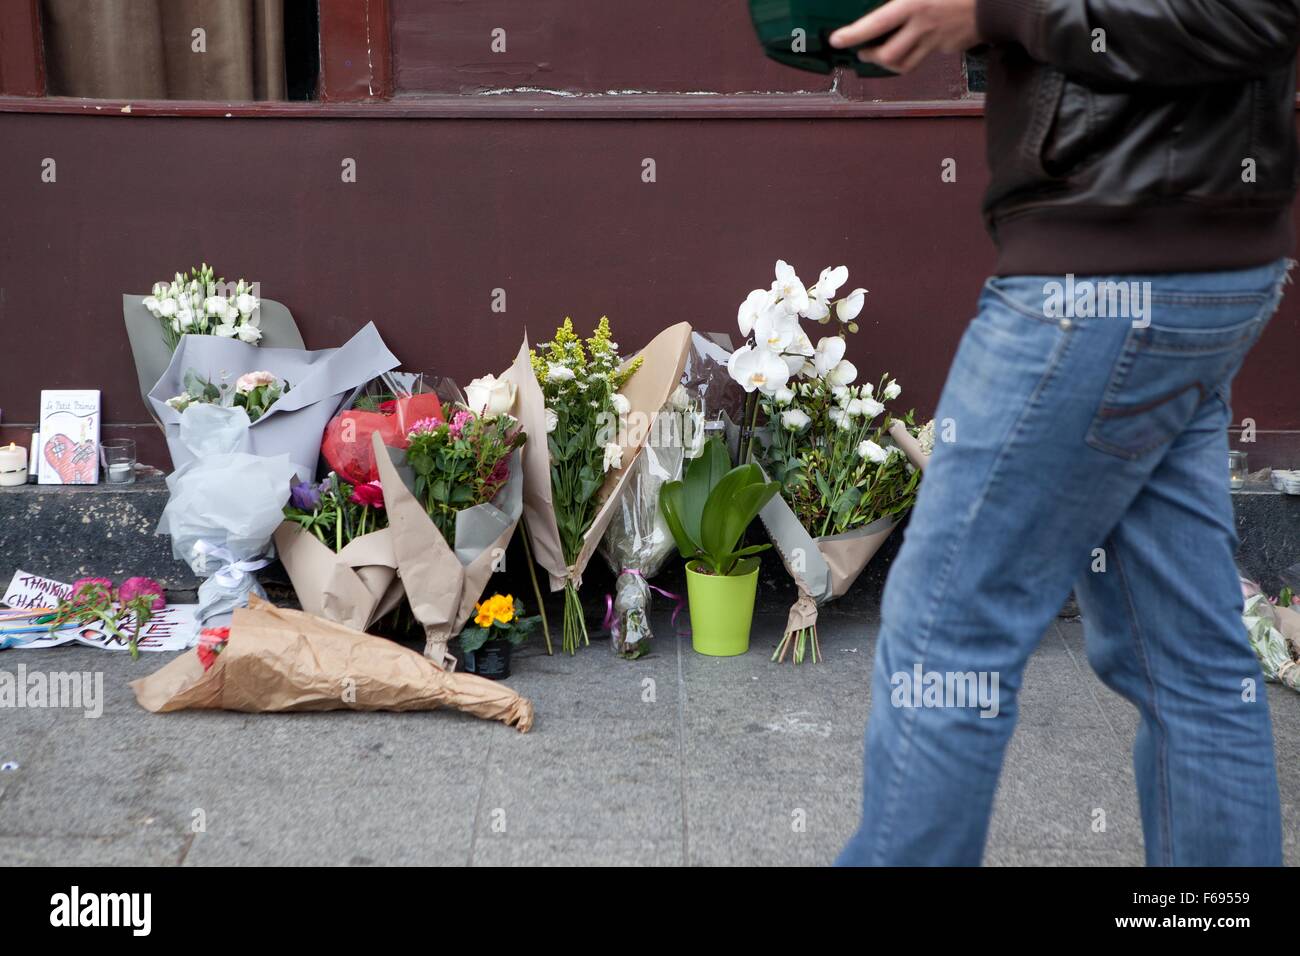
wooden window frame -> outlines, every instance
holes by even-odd
[[[317,101],[289,104],[301,110],[319,104],[354,103],[389,100],[393,93],[389,9],[387,0],[318,0],[320,62]],[[33,112],[64,112],[71,103],[78,110],[101,108],[110,101],[88,98],[48,97],[39,0],[7,0],[0,9],[0,97],[33,99]],[[169,104],[166,113],[193,115],[225,114],[227,104],[174,101],[147,101],[151,104]],[[277,111],[284,103],[241,103],[241,112]]]

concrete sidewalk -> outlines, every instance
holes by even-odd
[[[0,710],[0,762],[15,761],[19,769],[0,773],[0,864],[826,864],[856,825],[860,804],[861,753],[876,620],[830,606],[823,613],[824,664],[793,667],[767,661],[784,616],[755,621],[756,646],[743,658],[723,660],[699,657],[662,622],[654,655],[631,663],[613,657],[603,638],[574,658],[546,656],[537,644],[518,655],[510,684],[533,699],[539,719],[530,735],[452,713],[247,715],[209,712],[150,715],[136,705],[126,682],[160,667],[170,655],[127,656],[80,648],[3,652],[0,669],[103,670],[106,701],[103,717],[85,720],[80,711]],[[1086,665],[1079,622],[1060,620],[1031,659],[1021,698],[1021,718],[1005,767],[986,859],[989,864],[1142,864],[1142,841],[1129,750],[1137,719],[1131,707],[1100,684]],[[1269,684],[1284,808],[1287,860],[1300,863],[1300,695]],[[1107,831],[1092,833],[1093,810],[1106,810]],[[207,831],[191,832],[200,810]]]

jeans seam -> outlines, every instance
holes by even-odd
[[[985,483],[968,511],[960,533],[955,535],[944,558],[941,574],[937,578],[939,591],[943,591],[952,572],[958,550],[968,536],[969,530],[999,478],[999,472],[1024,429],[1025,423],[1038,409],[1042,393],[1055,378],[1074,336],[1068,331],[1057,344],[1048,360],[1048,365],[998,454]],[[917,708],[911,708],[904,715],[904,725],[901,729],[898,764],[884,792],[885,817],[877,829],[877,837],[871,853],[872,865],[880,865],[885,835],[891,832],[893,819],[898,803],[896,796],[911,747]],[[924,667],[933,635],[938,609],[933,603],[921,630],[920,663]]]
[[[1109,545],[1125,601],[1125,610],[1129,618],[1131,633],[1140,655],[1141,670],[1149,691],[1149,703],[1152,719],[1159,731],[1156,762],[1157,815],[1162,843],[1160,852],[1162,865],[1173,866],[1172,851],[1172,807],[1169,797],[1168,774],[1167,730],[1157,702],[1157,689],[1152,672],[1148,651],[1121,556],[1118,543],[1112,538]]]

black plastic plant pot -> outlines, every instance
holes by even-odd
[[[862,48],[834,49],[827,40],[833,31],[860,18],[888,0],[749,0],[750,14],[767,57],[785,65],[808,71],[829,74],[836,67],[850,67],[861,77],[889,77],[897,75],[876,65],[858,60],[856,51]]]
[[[508,640],[495,638],[486,642],[476,651],[465,654],[465,671],[492,680],[503,680],[509,678],[512,646]]]

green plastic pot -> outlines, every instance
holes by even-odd
[[[861,77],[889,77],[897,74],[873,64],[857,60],[857,48],[839,50],[831,47],[828,41],[829,35],[837,29],[857,20],[887,0],[750,0],[750,14],[760,41],[768,57],[785,65],[808,71],[827,74],[837,67],[850,67]],[[802,49],[796,45],[796,36],[802,43]]]
[[[687,564],[687,584],[693,648],[697,653],[717,657],[740,656],[748,651],[756,593],[759,563],[755,557],[741,561],[735,574],[725,576],[715,575],[702,570],[698,562],[693,561]]]

